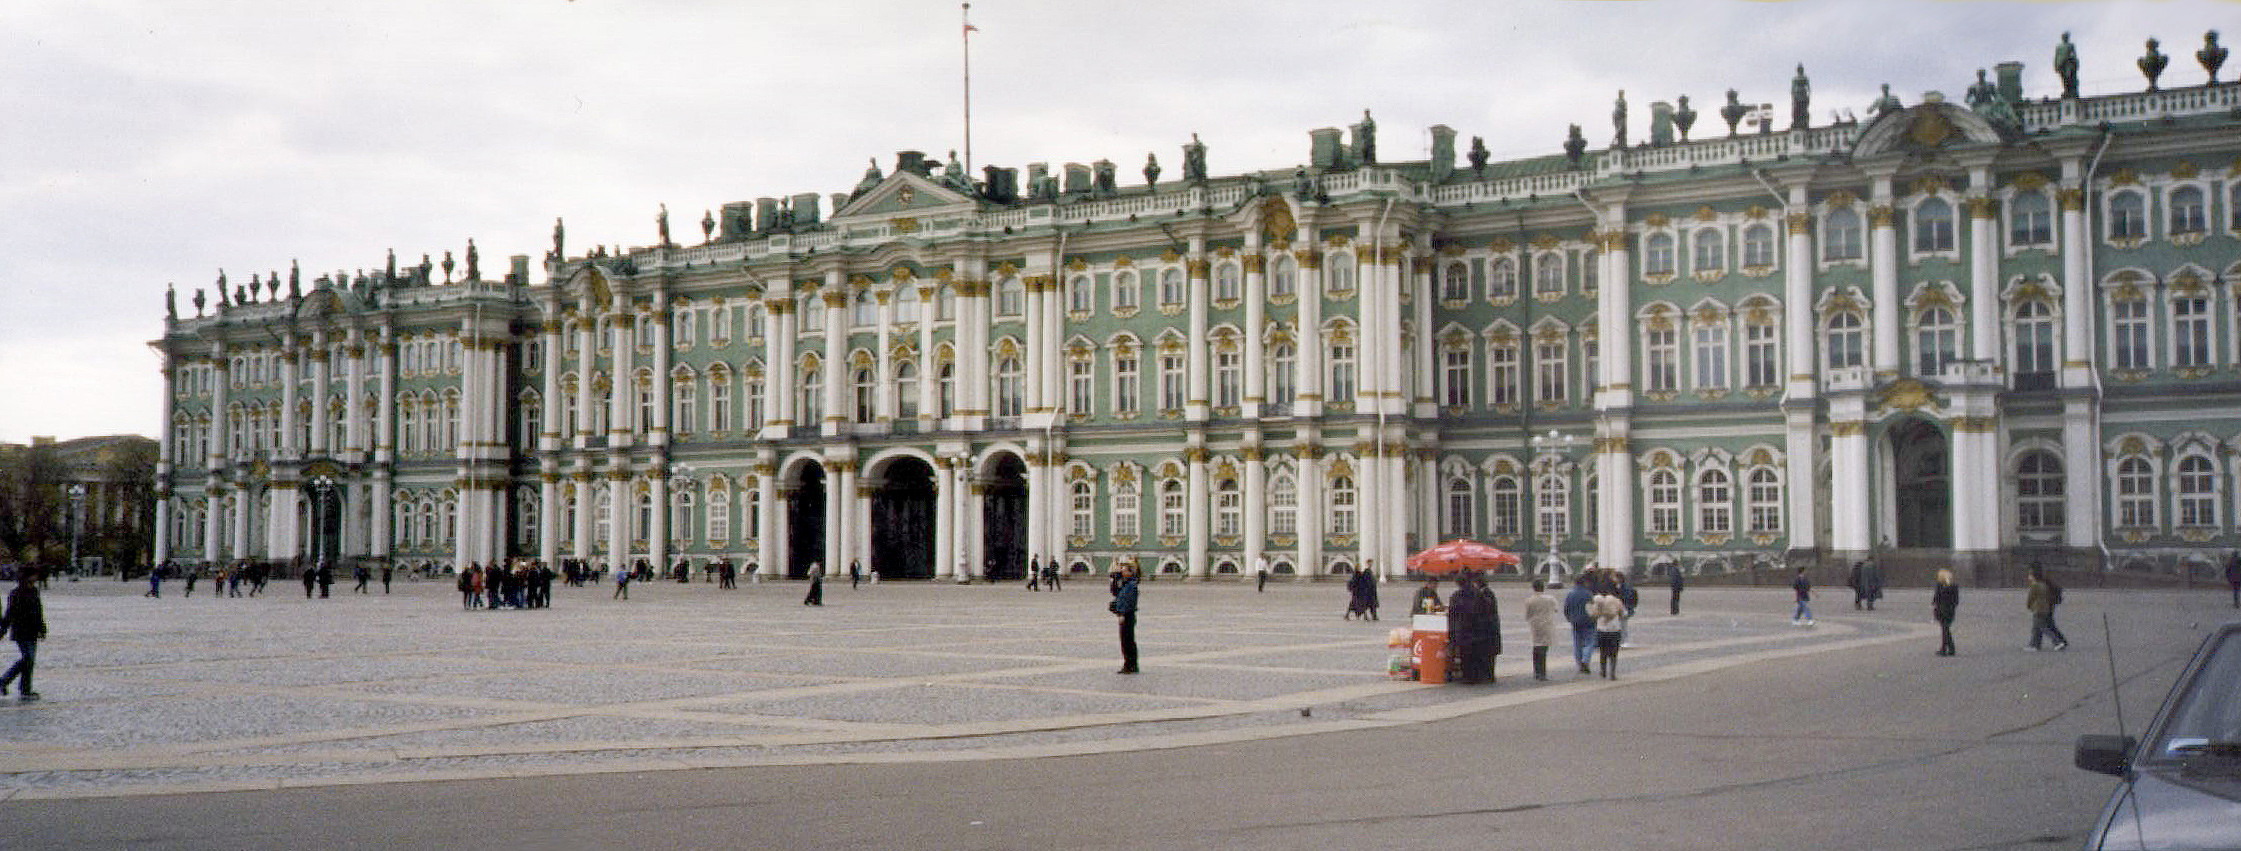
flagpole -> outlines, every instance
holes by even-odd
[[[963,23],[961,37],[963,41],[963,96],[964,118],[964,169],[969,181],[972,167],[972,153],[970,123],[970,35],[975,29],[969,22],[970,2],[963,2],[961,16]]]

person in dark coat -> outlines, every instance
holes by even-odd
[[[859,588],[862,578],[862,570],[860,561],[852,559],[849,566],[849,573],[852,590]]]
[[[1594,595],[1590,587],[1591,581],[1586,575],[1576,579],[1563,601],[1562,608],[1563,614],[1573,633],[1575,661],[1581,674],[1591,673],[1590,661],[1595,648],[1595,619],[1588,614],[1587,608]]]
[[[1936,655],[1943,656],[1957,655],[1951,629],[1956,616],[1960,596],[1953,572],[1947,569],[1941,569],[1937,572],[1932,601],[1933,615],[1941,629],[1941,643]]]
[[[809,569],[810,586],[804,601],[804,606],[822,606],[823,578],[823,569],[821,563],[813,563]]]
[[[38,570],[25,566],[16,575],[17,587],[8,595],[5,609],[0,611],[0,634],[13,639],[19,648],[19,660],[0,676],[0,694],[4,694],[8,685],[20,675],[19,699],[26,702],[38,700],[41,696],[32,688],[37,643],[47,635],[47,628],[43,618],[43,608],[37,588]]]
[[[1670,585],[1670,614],[1677,617],[1680,613],[1680,601],[1685,582],[1684,574],[1680,565],[1676,563],[1668,566],[1668,573]]]
[[[388,563],[384,563],[381,572],[381,580],[385,595],[390,594],[394,570],[393,566]]]
[[[1810,606],[1811,594],[1811,582],[1806,573],[1806,568],[1800,567],[1796,571],[1792,584],[1795,601],[1795,607],[1793,613],[1793,626],[1813,626],[1814,620]]]
[[[1451,634],[1456,642],[1460,669],[1459,681],[1466,684],[1493,683],[1495,659],[1501,651],[1500,625],[1497,601],[1482,576],[1474,571],[1465,573],[1458,582],[1457,590],[1450,596],[1448,616]]]
[[[1040,591],[1040,581],[1042,573],[1040,564],[1039,555],[1032,555],[1027,570],[1027,590],[1034,591]]]
[[[1356,572],[1348,582],[1350,594],[1349,617],[1359,615],[1367,620],[1378,620],[1378,593],[1375,576],[1372,568],[1365,563],[1364,567]]]
[[[302,582],[307,599],[311,599],[314,594],[315,587],[317,583],[317,568],[306,565],[302,577]]]
[[[1135,634],[1138,610],[1138,579],[1133,566],[1123,566],[1116,577],[1113,600],[1109,606],[1110,611],[1119,619],[1119,639],[1124,665],[1118,670],[1117,674],[1134,674],[1139,673],[1137,644]]]
[[[317,570],[317,578],[319,589],[319,596],[324,599],[329,597],[334,580],[333,569],[331,563],[321,561]]]
[[[1883,595],[1884,586],[1883,573],[1880,567],[1874,560],[1870,559],[1862,564],[1859,577],[1860,588],[1858,594],[1864,599],[1866,610],[1872,611]]]
[[[2236,551],[2229,556],[2224,569],[2224,577],[2232,591],[2232,608],[2241,609],[2241,551]]]

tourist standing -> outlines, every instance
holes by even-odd
[[[821,563],[813,563],[809,568],[810,587],[804,601],[804,605],[821,607],[823,593],[823,571]]]
[[[1119,641],[1124,664],[1117,673],[1122,674],[1134,674],[1139,673],[1137,644],[1135,634],[1138,610],[1138,579],[1133,565],[1120,568],[1109,609],[1119,620]]]
[[[2034,565],[2030,572],[2026,603],[2028,610],[2032,613],[2033,625],[2027,649],[2033,651],[2042,650],[2042,637],[2051,637],[2055,650],[2066,650],[2069,644],[2057,626],[2055,620],[2055,611],[2062,601],[2063,593],[2061,587],[2045,576],[2042,566]]]
[[[1948,569],[1941,569],[1937,571],[1932,602],[1933,616],[1940,626],[1941,634],[1941,643],[1936,655],[1943,656],[1957,655],[1951,629],[1956,616],[1960,596],[1953,572]]]
[[[1467,684],[1495,682],[1495,662],[1501,651],[1500,621],[1497,602],[1481,575],[1474,570],[1464,574],[1450,600],[1449,606],[1451,630],[1460,642],[1461,681]],[[1454,625],[1454,615],[1457,606],[1465,603],[1471,607],[1461,628]]]
[[[1269,576],[1268,561],[1265,554],[1256,556],[1256,593],[1264,593]],[[2236,591],[2237,607],[2241,607],[2241,580],[2236,580]],[[2241,555],[2236,557],[2241,560]]]
[[[184,591],[183,596],[191,598],[195,586],[199,577],[200,572],[199,568],[187,571]]]
[[[1866,598],[1866,587],[1863,576],[1865,569],[1864,562],[1855,562],[1851,567],[1847,575],[1846,586],[1853,591],[1855,610],[1863,610]]]
[[[320,598],[329,598],[331,594],[331,587],[334,582],[333,568],[331,562],[321,561],[317,569],[317,578]]]
[[[2232,595],[2232,608],[2241,609],[2241,550],[2237,550],[2230,555],[2224,569],[2224,576],[2229,585]]]
[[[1593,595],[1590,585],[1592,581],[1592,570],[1577,578],[1563,601],[1562,611],[1572,630],[1574,645],[1574,658],[1580,674],[1591,673],[1590,662],[1594,645],[1594,631],[1595,621],[1588,611]]]
[[[1677,616],[1681,614],[1680,603],[1681,596],[1684,589],[1684,573],[1679,563],[1673,563],[1668,566],[1668,571],[1670,590],[1670,615]]]
[[[307,600],[312,598],[318,581],[317,567],[305,564],[301,578]]]
[[[46,636],[47,629],[43,616],[43,609],[37,587],[38,569],[27,566],[17,571],[17,586],[8,596],[4,611],[0,611],[0,634],[12,638],[19,648],[19,659],[0,678],[0,694],[4,694],[8,685],[20,675],[19,699],[26,702],[38,700],[40,696],[33,687],[37,643]]]
[[[149,574],[149,590],[143,595],[150,598],[160,598],[160,587],[164,572],[160,566],[151,570]],[[26,567],[24,571],[29,572],[33,569]]]
[[[479,589],[477,585],[479,578],[479,570],[473,566],[460,573],[456,585],[457,590],[462,594],[463,609],[471,610],[477,607],[480,599]]]
[[[1793,612],[1793,626],[1814,626],[1814,618],[1809,604],[1811,597],[1811,583],[1806,573],[1806,568],[1800,567],[1796,571],[1792,584],[1795,601],[1795,608]]]
[[[1526,601],[1524,611],[1529,628],[1532,647],[1534,678],[1540,681],[1547,681],[1547,654],[1555,636],[1555,620],[1558,609],[1558,603],[1546,593],[1546,581],[1541,579],[1533,579],[1532,584],[1533,594]]]
[[[1860,596],[1864,599],[1866,610],[1873,611],[1877,602],[1883,595],[1884,586],[1883,573],[1876,561],[1869,559],[1862,564],[1860,575]]]
[[[1588,612],[1594,622],[1595,640],[1599,653],[1599,674],[1603,678],[1616,680],[1618,654],[1621,647],[1625,605],[1618,595],[1614,593],[1615,587],[1607,585],[1589,601]]]
[[[616,587],[610,599],[619,599],[627,601],[629,599],[628,587],[631,580],[633,571],[625,569],[618,569],[615,576]]]

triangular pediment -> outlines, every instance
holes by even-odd
[[[975,203],[972,197],[934,180],[905,171],[887,177],[876,186],[851,200],[833,215],[834,220],[852,218],[877,218],[970,208]]]

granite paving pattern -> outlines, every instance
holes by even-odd
[[[1344,588],[1325,584],[1146,584],[1139,630],[1145,673],[1121,677],[1104,583],[1080,582],[1057,594],[1007,586],[887,582],[856,589],[828,582],[825,608],[802,608],[799,583],[770,583],[723,591],[705,583],[637,585],[629,601],[609,600],[609,587],[557,588],[555,608],[527,611],[464,610],[448,582],[398,582],[393,593],[306,600],[285,584],[258,598],[140,596],[143,584],[57,583],[44,596],[52,634],[39,653],[40,702],[0,701],[0,800],[800,762],[1015,757],[1169,747],[1444,718],[1620,685],[1577,676],[1563,666],[1568,647],[1552,649],[1552,682],[1531,682],[1520,586],[1500,585],[1506,649],[1495,686],[1433,687],[1386,677],[1386,633],[1408,621],[1397,607],[1381,623],[1341,621]],[[1895,619],[1825,619],[1813,630],[1790,627],[1782,588],[1698,594],[1702,611],[1675,619],[1647,599],[1622,666],[1636,680],[1683,676],[1759,658],[1915,638],[1928,628]]]

